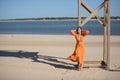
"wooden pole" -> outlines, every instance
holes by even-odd
[[[107,31],[106,33],[107,29],[107,24],[105,24],[104,27],[104,32],[103,45],[103,65],[102,66],[106,65],[107,59]],[[104,22],[107,23],[107,2],[104,6]]]
[[[82,27],[81,24],[81,4],[82,0],[78,0],[78,27]]]
[[[104,39],[103,44],[103,59],[104,65],[102,66],[106,65],[107,59],[107,39],[106,32],[107,34],[106,30],[107,32],[106,26],[104,26],[104,37],[103,41]]]
[[[107,0],[107,19],[108,23],[107,32],[107,68],[109,71],[110,67],[110,0]]]

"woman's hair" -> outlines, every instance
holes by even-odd
[[[82,27],[78,27],[77,26],[76,32],[78,35],[78,29],[80,28],[81,30],[81,36],[82,34]]]

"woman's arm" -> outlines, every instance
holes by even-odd
[[[89,34],[89,30],[83,30],[82,33],[83,36],[85,36]]]
[[[75,30],[70,30],[70,33],[74,36],[76,36]]]

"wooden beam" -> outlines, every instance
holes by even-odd
[[[82,5],[90,14],[82,23],[82,27],[89,19],[90,21],[91,17],[95,16],[99,22],[103,25],[105,25],[104,21],[96,14],[102,7],[104,7],[105,2],[104,2],[93,11],[92,10],[88,5],[87,7],[87,3],[86,5],[82,0]]]
[[[91,19],[94,15],[93,12],[96,13],[97,12],[104,6],[105,2],[104,2],[93,11],[92,12],[86,19],[85,18],[81,25],[82,27],[86,22],[87,24],[87,21]],[[105,23],[102,19],[102,23],[100,22],[102,24],[106,25],[105,24]],[[89,10],[89,12],[90,12],[90,11]],[[98,19],[98,21],[99,21],[99,20]]]

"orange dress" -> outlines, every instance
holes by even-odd
[[[84,37],[90,32],[88,30],[84,30],[82,31],[82,35],[80,36],[77,34],[76,33],[74,30],[71,30],[70,33],[75,37],[76,41],[76,46],[74,52],[70,57],[69,55],[69,59],[72,61],[77,62],[81,64],[84,64],[84,51],[85,53],[84,44]]]

